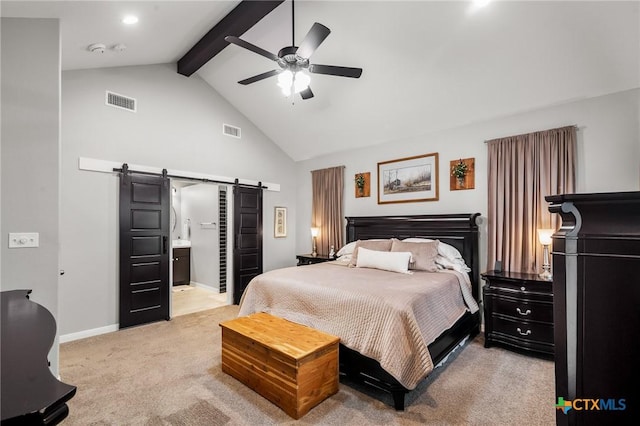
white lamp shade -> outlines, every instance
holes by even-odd
[[[556,229],[538,229],[537,231],[540,244],[545,245],[551,245],[552,241],[552,235],[554,234],[555,230]]]
[[[291,95],[291,88],[293,81],[293,73],[289,70],[285,70],[278,75],[278,85],[281,89],[284,95],[287,97]]]
[[[311,233],[312,237],[317,237],[319,233],[319,228],[315,227],[312,227],[311,229]]]

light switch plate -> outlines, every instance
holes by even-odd
[[[9,248],[20,248],[39,247],[39,233],[9,233]]]

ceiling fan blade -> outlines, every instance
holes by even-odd
[[[307,59],[311,56],[318,47],[326,38],[330,33],[330,29],[321,24],[315,22],[301,43],[296,52],[296,55],[301,57]]]
[[[300,94],[303,100],[309,99],[315,96],[309,86],[306,89],[300,92]]]
[[[279,58],[274,54],[254,45],[239,38],[235,36],[226,36],[224,41],[237,45],[274,61],[277,61]]]
[[[312,73],[355,78],[359,78],[362,73],[362,68],[357,68],[327,65],[311,64],[308,69]]]
[[[238,83],[243,85],[247,85],[279,74],[282,70],[273,70],[239,81]]]

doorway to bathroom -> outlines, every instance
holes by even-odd
[[[227,266],[230,262],[228,247],[228,223],[229,207],[228,198],[229,188],[225,185],[208,182],[203,183],[190,180],[171,179],[171,266],[170,270],[171,294],[171,316],[174,317],[230,304],[232,300],[227,291]]]
[[[120,179],[119,200],[119,293],[118,297],[119,329],[161,320],[168,320],[177,315],[239,302],[242,292],[250,280],[262,272],[262,196],[264,188],[279,191],[279,185],[206,175],[180,171],[172,174],[165,168],[159,172],[152,167],[138,165],[130,168],[127,162],[119,167],[113,162],[80,158],[80,169],[119,174]],[[218,301],[198,306],[191,305],[184,310],[172,310],[173,294],[181,291],[192,292],[192,287],[201,288],[217,295]],[[218,243],[218,250],[211,255],[200,256],[196,230],[201,230]],[[204,212],[203,217],[190,210],[186,197],[192,191],[196,200],[210,200],[213,204],[201,203],[204,207],[196,210]],[[201,262],[214,266],[214,273],[209,272],[210,280],[200,278],[197,265]],[[188,267],[178,272],[177,285],[189,286],[173,291],[174,264]],[[200,188],[213,188],[209,194]]]

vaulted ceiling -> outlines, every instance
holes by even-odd
[[[383,143],[548,106],[640,87],[640,1],[495,1],[480,9],[471,2],[391,1],[299,1],[295,3],[295,39],[298,44],[315,21],[331,28],[331,34],[310,58],[315,63],[364,68],[360,80],[313,74],[311,84],[315,97],[311,99],[284,98],[273,77],[244,87],[236,81],[277,68],[274,62],[234,45],[229,45],[196,72],[296,161],[342,150]],[[56,17],[61,19],[62,59],[63,70],[176,62],[204,35],[238,5],[239,1],[140,1],[136,2],[62,1],[2,1],[2,17]],[[291,3],[285,1],[240,37],[274,54],[291,43]],[[120,53],[109,49],[102,56],[88,52],[87,45],[99,42],[109,47],[120,42],[128,47]],[[138,14],[139,23],[128,27],[119,22],[125,13]]]

